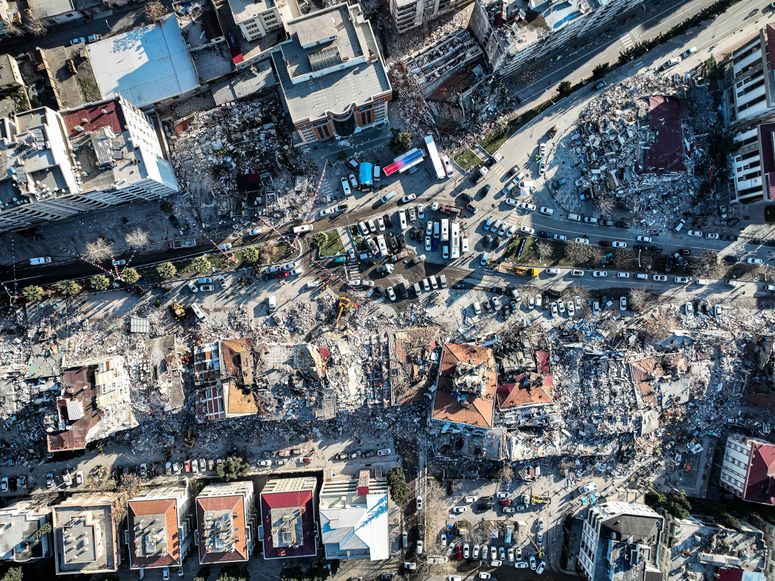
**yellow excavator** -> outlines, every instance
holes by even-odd
[[[346,295],[340,295],[338,305],[339,309],[337,317],[335,323],[334,328],[337,328],[340,320],[345,311],[351,306],[352,300]]]

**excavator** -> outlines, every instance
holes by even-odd
[[[344,294],[340,295],[338,305],[339,309],[337,317],[334,326],[335,330],[337,328],[340,320],[345,311],[353,304],[351,298]]]

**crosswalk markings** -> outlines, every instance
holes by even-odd
[[[629,33],[619,39],[620,42],[624,45],[625,49],[628,49],[634,45],[635,43]]]

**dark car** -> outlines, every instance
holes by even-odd
[[[631,247],[635,250],[647,250],[650,248],[646,245],[642,244],[635,244]]]
[[[339,203],[336,207],[336,211],[339,212],[343,212],[347,210],[348,208],[348,204],[344,203],[340,204]]]
[[[385,224],[387,228],[393,228],[393,224],[392,217],[388,214],[387,213],[383,215],[383,219]]]
[[[689,249],[679,249],[678,252],[683,256],[690,256],[691,254],[691,250]]]
[[[629,228],[631,227],[631,223],[623,220],[617,220],[614,225],[619,228]]]
[[[723,261],[727,263],[728,264],[735,264],[739,261],[739,257],[738,257],[734,255],[727,255],[723,257]]]
[[[663,248],[659,246],[656,246],[652,245],[647,247],[649,251],[656,253],[661,253],[663,252]]]
[[[615,225],[614,221],[609,219],[604,218],[600,218],[602,219],[599,219],[599,225],[602,226],[613,226]]]
[[[601,240],[597,243],[602,247],[609,247],[612,245],[610,241],[606,240]]]
[[[541,230],[536,233],[536,237],[541,238],[549,238],[549,234],[545,231],[544,231]]]
[[[470,195],[466,193],[462,193],[459,197],[463,204],[467,204],[472,202],[474,200],[473,199]]]
[[[487,246],[491,246],[493,240],[492,236],[491,236],[488,234],[483,237],[483,245],[487,247]]]
[[[484,166],[488,168],[488,169],[495,165],[496,161],[493,157],[488,157],[486,161],[484,162]]]
[[[491,188],[492,187],[488,184],[487,184],[481,188],[477,193],[476,198],[479,199],[483,199],[489,192]]]

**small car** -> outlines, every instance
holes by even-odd
[[[395,292],[392,286],[390,286],[386,288],[386,292],[388,296],[391,301],[396,301],[397,299]]]
[[[604,278],[608,276],[608,275],[607,271],[602,271],[596,270],[592,272],[593,277],[600,278]]]
[[[424,248],[426,252],[430,252],[432,247],[432,240],[431,236],[426,236],[425,239]]]
[[[519,202],[514,198],[505,198],[507,199],[503,202],[510,206],[517,207]]]
[[[417,213],[417,216],[418,220],[424,220],[425,218],[424,212],[424,208],[422,204],[417,204],[415,208]]]
[[[75,46],[79,44],[86,44],[86,39],[83,37],[74,37],[70,42],[70,46]]]
[[[350,185],[347,179],[348,178],[343,177],[340,182],[341,184],[344,195],[347,196],[351,195],[352,191],[350,187]]]
[[[327,208],[320,211],[319,213],[319,217],[321,218],[335,214],[337,211],[336,207],[330,207],[332,208]]]
[[[197,286],[194,281],[189,281],[186,286],[187,286],[189,290],[193,293],[195,293],[199,292],[199,288]]]
[[[545,570],[546,569],[546,565],[544,561],[541,561],[538,565],[536,569],[536,573],[537,575],[541,575]]]
[[[404,196],[400,199],[400,203],[402,204],[406,204],[416,199],[416,194],[409,194]]]
[[[630,277],[630,273],[626,272],[617,272],[617,278],[623,279],[627,279]]]
[[[665,275],[654,274],[652,278],[654,281],[661,282],[666,282],[667,280],[667,276]]]
[[[87,37],[87,41],[88,43],[92,43],[98,41],[102,38],[102,35],[98,34],[89,34]]]
[[[123,266],[127,264],[127,261],[123,259],[113,259],[112,262],[112,266],[116,267],[119,266]]]
[[[696,237],[700,238],[704,236],[703,235],[702,231],[692,229],[688,230],[687,235],[691,237]]]
[[[227,242],[225,243],[221,243],[217,245],[217,249],[221,251],[227,251],[231,249],[232,248],[232,244]]]
[[[529,559],[529,562],[531,570],[536,570],[537,563],[534,555],[531,555]]]
[[[520,232],[526,235],[533,236],[535,235],[535,229],[531,227],[523,226],[522,225],[519,229]]]
[[[358,187],[358,183],[357,179],[354,174],[353,175],[352,173],[348,175],[348,181],[352,189],[357,189]]]
[[[619,300],[619,307],[620,311],[626,311],[627,309],[627,300],[625,296],[621,296]]]
[[[552,235],[552,238],[557,241],[567,241],[567,236],[563,234],[558,234],[556,233]]]
[[[586,245],[590,244],[590,240],[587,238],[580,237],[576,237],[575,239],[574,237],[574,242],[581,244],[585,244]]]
[[[652,242],[652,238],[649,236],[642,235],[638,235],[637,237],[636,235],[636,240],[640,242]]]
[[[349,158],[346,163],[348,167],[349,167],[353,170],[357,170],[359,166],[358,161],[353,158]]]
[[[746,260],[747,263],[753,265],[760,265],[764,262],[761,258],[757,257],[748,257]]]
[[[627,242],[615,240],[613,241],[612,242],[612,247],[617,248],[625,248],[628,246]]]
[[[710,232],[705,234],[705,238],[711,240],[717,240],[719,239],[719,235],[718,233]]]
[[[675,276],[674,278],[674,282],[680,284],[685,284],[690,282],[689,278],[685,276]]]

